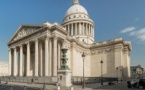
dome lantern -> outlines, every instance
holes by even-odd
[[[73,4],[79,4],[79,0],[73,0]]]

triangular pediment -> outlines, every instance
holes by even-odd
[[[33,26],[27,25],[29,26],[25,25],[23,25],[21,26],[20,27],[13,36],[10,40],[9,43],[16,41],[29,35],[38,31],[38,29],[39,31],[41,27],[42,29],[42,26],[37,25],[39,26]]]

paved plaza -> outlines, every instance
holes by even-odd
[[[57,86],[55,85],[45,85],[45,89],[44,88],[44,84],[38,84],[24,83],[9,82],[7,83],[9,84],[5,84],[5,82],[2,82],[0,86],[0,90],[11,90],[11,87],[13,88],[12,90],[58,90]],[[87,84],[85,85],[85,89],[82,89],[82,86],[80,85],[75,85],[73,86],[73,90],[93,90],[106,89],[124,89],[128,90],[126,82],[115,83],[114,85],[108,85],[107,81],[106,83],[105,81],[103,85],[99,84],[101,83]],[[65,88],[61,87],[60,90],[71,90],[71,88]],[[130,88],[136,90],[138,89],[136,88]]]
[[[43,88],[44,88],[44,84],[38,84],[24,83],[10,82],[7,83],[9,84],[4,84],[7,82],[2,82],[1,85],[0,90],[12,90],[9,88],[13,87],[13,90],[44,90]],[[86,84],[86,85],[85,89],[82,89],[82,86],[80,85],[74,85],[73,88],[74,90],[95,90],[93,89],[101,87],[103,86],[99,83],[94,83],[96,84]],[[45,90],[54,90],[58,90],[58,87],[55,85],[46,85],[48,84],[45,85],[46,89]],[[60,90],[71,90],[71,88],[65,88],[61,87]],[[108,83],[104,83],[104,86],[108,85],[106,84]]]

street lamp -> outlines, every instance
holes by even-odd
[[[118,68],[116,68],[116,72],[117,82],[118,84]]]
[[[122,81],[122,70],[120,70],[121,72],[121,83]]]
[[[144,68],[142,68],[142,77],[143,79],[143,74]]]
[[[102,67],[103,61],[101,60],[100,64],[101,62],[101,85],[103,85],[103,74]]]
[[[82,87],[84,90],[85,86],[84,75],[84,62],[85,56],[84,51],[82,55],[83,61],[83,82]]]

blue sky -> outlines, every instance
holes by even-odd
[[[145,67],[145,14],[145,0],[80,0],[80,4],[86,8],[89,14],[90,18],[94,21],[95,25],[95,39],[97,42],[101,42],[101,41],[113,39],[117,37],[121,37],[125,40],[130,41],[132,42],[131,63],[131,65],[137,65],[139,64]],[[7,43],[12,36],[16,31],[20,25],[25,24],[41,24],[48,21],[49,23],[57,22],[61,24],[65,14],[68,9],[72,4],[72,0],[0,0],[0,60],[4,61],[8,61],[8,50]]]

